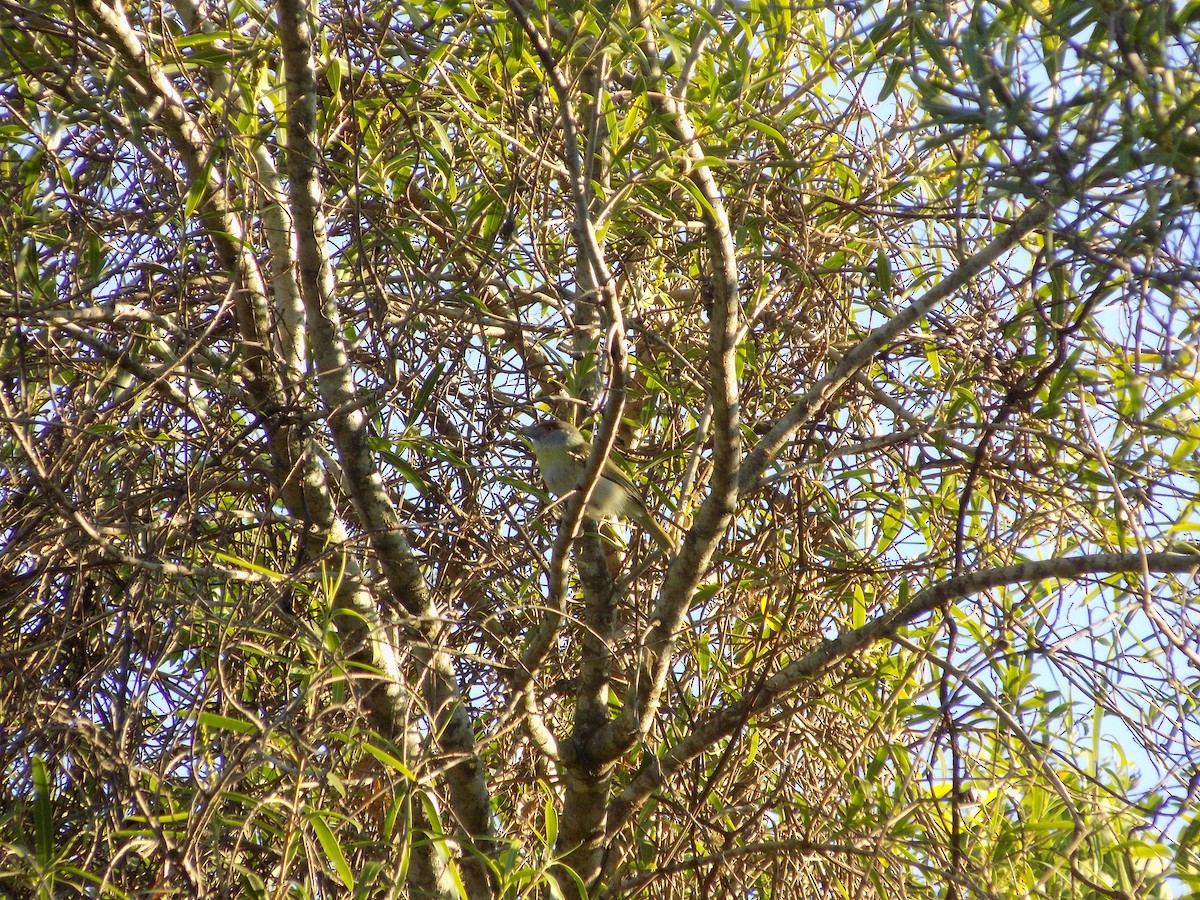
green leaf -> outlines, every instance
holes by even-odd
[[[224,552],[219,551],[214,554],[216,560],[265,576],[272,581],[281,581],[286,580],[286,575],[243,558]]]
[[[715,214],[711,205],[705,197],[699,187],[694,183],[692,178],[682,178],[674,179],[676,183],[681,184],[694,199],[699,209],[709,218],[715,218]]]
[[[881,552],[892,546],[902,529],[904,522],[904,507],[901,502],[889,504],[882,518],[879,540],[876,543],[876,552]]]
[[[217,730],[248,734],[254,734],[258,732],[258,726],[253,723],[209,712],[200,712],[197,716],[197,721],[201,726]]]
[[[935,37],[928,29],[920,18],[910,19],[912,28],[917,37],[921,47],[925,50],[929,57],[948,79],[955,82],[958,77],[958,72],[945,53],[943,42],[940,37]]]
[[[326,79],[335,98],[340,95],[340,86],[345,76],[349,74],[349,65],[347,61],[339,56],[334,56],[330,58],[326,68]]]
[[[887,253],[884,248],[878,248],[876,255],[876,274],[877,282],[883,294],[890,295],[894,284],[892,271]]]
[[[192,181],[189,187],[182,218],[185,222],[191,219],[203,201],[209,191],[216,155],[215,151],[210,153],[204,164]]]
[[[370,742],[366,742],[362,746],[367,752],[385,765],[401,773],[407,780],[415,782],[416,778],[415,772],[394,755]]]
[[[559,829],[558,817],[555,797],[551,796],[547,800],[544,807],[545,835],[545,842],[547,847],[552,847],[556,846]]]
[[[877,96],[877,103],[891,96],[897,85],[902,74],[906,68],[905,60],[900,59],[896,59],[889,65],[884,82]]]
[[[333,864],[344,886],[349,890],[354,891],[355,882],[353,874],[335,834],[329,826],[321,812],[311,811],[308,815],[308,820],[328,858]]]
[[[54,852],[54,829],[50,785],[46,764],[41,755],[35,755],[32,760],[33,792],[33,808],[36,854],[39,865],[44,869],[50,865]]]
[[[437,806],[427,792],[421,790],[416,792],[430,827],[432,843],[437,853],[449,872],[460,897],[466,898],[468,895],[463,882],[460,868],[454,855],[450,851]]]
[[[787,153],[787,140],[783,133],[770,123],[759,119],[748,119],[746,124],[751,128],[765,135],[775,141],[781,151]]]

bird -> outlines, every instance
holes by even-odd
[[[547,488],[558,497],[568,494],[578,486],[590,449],[590,443],[576,427],[557,419],[547,419],[521,429],[517,432],[527,439],[533,450],[543,480]],[[632,521],[648,532],[662,551],[670,556],[676,549],[676,542],[658,523],[651,513],[641,492],[613,460],[609,459],[589,498],[586,513],[596,519],[613,518]]]

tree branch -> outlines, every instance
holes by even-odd
[[[683,146],[690,162],[687,175],[704,198],[703,218],[712,271],[712,305],[709,330],[708,355],[713,431],[713,466],[708,495],[698,511],[694,523],[668,573],[654,609],[627,704],[609,732],[604,753],[615,760],[647,732],[660,705],[676,641],[687,607],[732,516],[738,498],[738,472],[741,459],[739,397],[735,360],[739,329],[740,304],[735,247],[723,200],[682,100],[666,90],[648,5],[642,0],[630,0],[632,26],[642,29],[641,47],[648,83],[647,96],[673,135]]]
[[[610,837],[616,834],[650,795],[691,760],[742,725],[746,718],[767,710],[788,693],[830,668],[833,664],[880,641],[887,640],[925,614],[985,590],[1009,585],[1053,579],[1074,579],[1085,575],[1138,573],[1144,570],[1161,574],[1195,573],[1200,570],[1200,554],[1157,553],[1129,554],[1093,554],[1029,562],[954,576],[917,593],[908,603],[883,614],[859,628],[847,631],[824,641],[764,681],[759,691],[712,713],[689,736],[676,743],[661,756],[650,760],[613,804],[608,826]]]
[[[872,331],[844,355],[838,365],[795,401],[788,413],[759,441],[743,462],[739,481],[741,494],[752,491],[767,466],[788,440],[847,382],[872,361],[885,346],[969,282],[1046,221],[1053,208],[1048,200],[1042,200],[1030,207],[1002,233],[979,252],[965,261],[952,273],[885,323]]]
[[[371,452],[366,420],[358,406],[334,291],[320,173],[315,65],[311,55],[314,38],[304,0],[280,0],[278,13],[286,79],[289,202],[296,229],[301,292],[312,332],[311,348],[316,362],[318,384],[345,477],[344,482],[374,548],[391,593],[411,616],[417,617],[424,640],[414,648],[424,674],[424,693],[440,748],[457,762],[446,770],[452,812],[468,840],[484,843],[493,833],[490,798],[466,705],[462,702],[450,657],[440,649],[439,615]],[[488,869],[479,858],[467,854],[460,860],[470,896],[490,896]]]

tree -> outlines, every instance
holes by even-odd
[[[1200,890],[1194,794],[1200,651],[1196,614],[1200,280],[1200,19],[1194,6],[1054,2],[840,6],[472,3],[344,4],[27,4],[1,0],[3,127],[0,556],[4,878],[19,892],[284,896],[1166,896],[1172,879]],[[583,520],[584,496],[610,455],[622,456],[682,545],[669,559],[636,530]],[[551,504],[514,429],[546,413],[589,425],[593,448],[577,492]]]

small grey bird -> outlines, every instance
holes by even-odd
[[[518,430],[532,446],[543,480],[549,490],[557,496],[562,496],[577,488],[591,445],[577,428],[558,419],[549,419]],[[647,531],[666,554],[674,553],[676,542],[654,519],[640,491],[610,458],[588,499],[587,514],[596,518],[614,518],[632,521]]]

